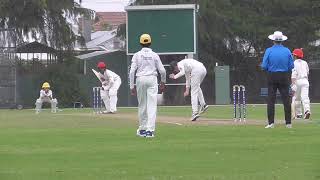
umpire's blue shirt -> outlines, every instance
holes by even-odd
[[[261,65],[262,69],[269,72],[291,72],[294,67],[294,61],[290,50],[282,45],[280,44],[276,44],[266,50],[264,55],[262,64]]]

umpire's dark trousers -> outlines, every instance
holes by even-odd
[[[289,89],[291,82],[291,72],[268,72],[268,105],[267,109],[268,117],[268,123],[270,124],[274,123],[275,107],[277,89],[279,90],[283,103],[284,107],[285,117],[286,124],[291,124],[291,101],[289,93]]]

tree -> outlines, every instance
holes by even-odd
[[[259,65],[261,63],[264,50],[273,44],[267,37],[267,36],[277,30],[284,32],[289,38],[284,44],[291,49],[301,47],[306,49],[311,49],[310,43],[320,38],[319,32],[320,28],[320,0],[223,0],[137,0],[134,5],[166,4],[199,3],[198,24],[199,58],[207,67],[209,77],[213,77],[216,62],[221,65],[229,65],[231,68],[231,83],[240,83],[246,85],[250,85],[252,89],[258,90],[263,82]]]
[[[266,47],[270,45],[270,41],[266,37],[276,30],[280,30],[290,37],[287,44],[290,48],[297,47],[308,47],[311,42],[320,38],[317,32],[320,28],[320,1],[318,0],[263,0],[202,0],[198,2],[200,6],[199,19],[199,52],[213,62],[219,62],[230,65],[237,65],[241,63],[241,59],[251,56],[253,51],[259,56]],[[136,4],[166,4],[195,3],[199,1],[194,0],[137,0]]]
[[[86,9],[80,8],[79,4],[75,3],[74,0],[1,0],[0,3],[0,28],[9,29],[13,29],[9,35],[13,39],[18,43],[24,42],[24,39],[31,36],[33,38],[58,49],[72,49],[74,41],[78,38],[73,32],[69,20],[75,20],[81,14],[90,15]]]

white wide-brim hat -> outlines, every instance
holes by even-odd
[[[284,41],[288,39],[288,37],[284,35],[283,34],[283,33],[279,31],[275,31],[274,34],[269,35],[268,37],[270,40],[277,41]]]

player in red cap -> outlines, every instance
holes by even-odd
[[[115,113],[117,110],[117,100],[118,100],[117,96],[117,92],[121,84],[121,80],[120,76],[113,72],[107,69],[107,68],[106,64],[102,61],[100,61],[97,65],[101,75],[100,76],[100,80],[102,84],[103,89],[101,92],[101,97],[104,102],[106,109],[103,113]]]
[[[304,54],[302,49],[294,49],[292,53],[294,57],[295,61],[294,62],[294,68],[292,71],[292,77],[291,75],[292,83],[292,90],[294,93],[294,95],[292,99],[292,119],[297,118],[299,119],[304,117],[305,119],[309,119],[311,114],[310,106],[309,93],[309,80],[308,82],[309,68],[307,63],[304,59],[303,61]],[[303,106],[304,113],[303,115],[302,107]]]

